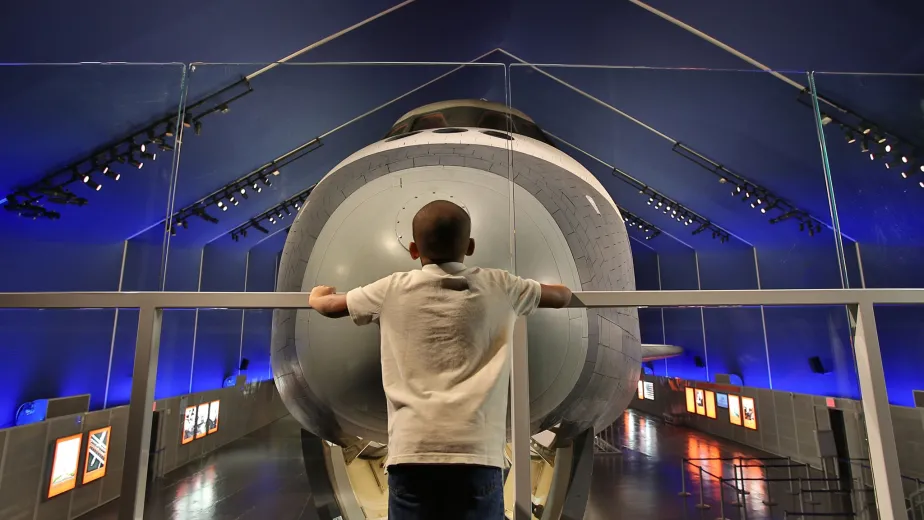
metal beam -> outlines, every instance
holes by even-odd
[[[862,303],[879,304],[924,304],[924,289],[791,289],[787,290],[695,290],[673,291],[576,291],[570,307],[671,307],[776,306],[816,306],[853,305]],[[156,308],[163,309],[299,309],[308,308],[308,293],[294,292],[40,292],[36,293],[0,293],[0,308],[15,309],[41,308],[50,309]]]

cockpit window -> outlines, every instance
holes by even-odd
[[[422,114],[398,123],[385,137],[390,137],[413,131],[417,131],[451,127],[471,127],[510,132],[526,136],[554,146],[537,125],[521,117],[494,110],[475,107],[462,107],[449,107],[440,111]]]
[[[384,137],[386,138],[408,132],[409,125],[407,121],[397,125]]]
[[[442,113],[436,112],[437,113],[426,114],[417,118],[413,125],[412,130],[423,130],[448,127],[447,123]]]

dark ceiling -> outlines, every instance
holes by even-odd
[[[808,87],[808,71],[816,71],[817,92],[913,143],[924,142],[921,76],[831,74],[818,72],[924,73],[924,4],[911,2],[759,0],[745,3],[719,0],[691,3],[650,0],[650,5],[781,73],[787,82],[632,2],[564,2],[415,0],[252,78],[253,92],[203,120],[201,135],[186,131],[176,180],[175,209],[182,208],[319,135],[324,146],[283,168],[273,184],[229,211],[216,213],[218,224],[195,220],[173,240],[182,247],[225,242],[236,247],[252,247],[262,238],[256,234],[232,244],[227,231],[310,186],[347,155],[380,138],[402,113],[429,102],[462,97],[509,100],[561,140],[556,144],[591,169],[621,206],[666,231],[651,247],[740,248],[751,246],[785,248],[809,241],[834,244],[828,229],[812,239],[792,221],[769,225],[768,218],[729,193],[718,177],[674,152],[676,141],[691,147],[831,226],[832,219],[813,110],[800,100],[800,86]],[[0,35],[0,61],[16,63],[131,62],[135,64],[6,66],[0,90],[2,194],[37,180],[113,140],[177,112],[185,88],[191,103],[306,47],[400,4],[393,1],[248,2],[237,0],[147,4],[106,1],[79,4],[55,1],[12,4]],[[105,181],[99,193],[75,185],[89,205],[61,209],[61,220],[28,220],[0,211],[0,227],[5,238],[113,242],[131,237],[159,241],[170,193],[171,153],[137,171],[128,166],[118,184]],[[889,241],[918,245],[924,240],[924,226],[909,208],[924,198],[916,179],[903,179],[847,142],[835,123],[824,130],[842,233],[859,243]],[[647,197],[612,173],[613,166],[707,218],[734,236],[723,245],[706,234],[697,235],[647,204]],[[330,64],[331,62],[478,62],[462,69],[453,64]],[[606,67],[528,67],[521,64],[580,64]]]

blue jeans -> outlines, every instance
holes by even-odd
[[[471,465],[413,464],[399,464],[388,467],[389,499],[388,520],[504,520],[503,485],[501,468]]]

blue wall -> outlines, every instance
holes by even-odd
[[[92,409],[126,404],[130,397],[138,312],[131,309],[107,310],[0,310],[0,348],[6,359],[0,367],[0,380],[5,381],[0,394],[0,427],[12,425],[18,405],[32,400],[90,393]],[[202,263],[202,289],[212,291],[245,291],[245,266],[251,256],[246,275],[247,291],[274,291],[278,254],[285,237],[284,233],[251,250],[216,247],[196,248],[171,247],[164,280],[161,276],[162,245],[155,241],[134,240],[110,244],[17,242],[17,255],[0,255],[0,291],[118,291],[124,251],[125,262],[121,288],[127,291],[156,290],[197,291]],[[247,374],[252,380],[269,378],[269,350],[272,310],[248,310],[242,340],[241,311],[204,310],[197,313],[193,310],[165,310],[163,320],[155,396],[160,398],[188,393],[220,387],[226,376],[236,374],[241,355],[251,361]]]

